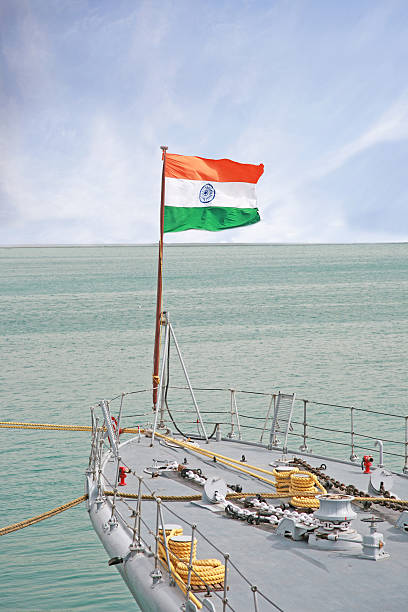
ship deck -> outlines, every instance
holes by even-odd
[[[193,468],[199,468],[205,477],[220,477],[227,483],[242,486],[242,493],[275,493],[274,487],[245,473],[184,448],[170,446],[157,438],[151,447],[151,438],[140,435],[121,444],[119,448],[121,463],[133,471],[126,476],[126,485],[117,488],[119,494],[137,494],[141,476],[147,488],[164,500],[161,505],[164,523],[180,523],[186,535],[191,535],[191,524],[197,525],[197,558],[223,558],[206,539],[230,557],[226,610],[271,610],[279,608],[287,612],[307,612],[318,609],[335,612],[346,609],[360,612],[378,610],[393,612],[406,609],[408,594],[406,578],[408,574],[408,534],[394,525],[400,513],[375,504],[366,510],[361,504],[352,503],[358,515],[352,526],[362,535],[369,534],[369,524],[361,520],[373,514],[386,520],[378,524],[377,529],[384,535],[385,545],[384,549],[391,557],[380,561],[373,561],[359,557],[361,551],[320,550],[311,546],[305,541],[296,541],[276,534],[276,528],[269,524],[253,525],[241,520],[235,520],[214,505],[187,500],[166,500],[167,496],[185,497],[202,493],[203,487],[193,481],[180,477],[180,472],[153,471],[160,476],[149,474],[149,469],[173,462]],[[246,461],[240,465],[252,464],[270,471],[274,468],[269,464],[282,457],[282,452],[226,439],[219,441],[199,442],[202,449],[240,461],[244,453]],[[352,484],[362,491],[367,492],[369,475],[363,473],[359,465],[324,458],[325,474],[346,485]],[[155,552],[156,501],[144,500],[141,505],[141,537]],[[129,525],[133,525],[137,500],[122,500],[117,496],[115,500],[118,517]],[[117,462],[109,454],[102,465],[106,491],[116,480]],[[169,580],[165,569],[161,564],[162,578],[155,586],[146,568],[145,582],[153,589],[166,588],[179,594],[180,605],[185,598],[180,589],[167,587]],[[401,499],[408,499],[408,477],[394,474],[392,493]],[[297,457],[306,460],[312,467],[321,467],[322,458],[288,451],[288,458]],[[215,610],[223,610],[222,591],[207,597]],[[127,551],[107,547],[108,552],[126,557]],[[267,500],[274,505],[289,501],[283,498]],[[277,608],[252,589],[254,584]],[[106,504],[110,510],[113,498],[108,496]],[[152,569],[155,558],[151,557],[148,568]],[[122,573],[122,564],[117,566]],[[144,495],[149,491],[143,487]]]

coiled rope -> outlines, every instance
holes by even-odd
[[[50,518],[71,508],[81,503],[87,499],[89,495],[84,495],[65,504],[39,515],[11,525],[1,528],[0,529],[0,536],[6,535],[10,533],[24,528],[44,520]]]
[[[191,537],[183,535],[183,531],[181,528],[181,534],[180,531],[175,535],[173,531],[171,536],[167,536],[167,542],[169,546],[169,549],[172,554],[172,559],[176,561],[189,561],[192,546]],[[197,545],[197,540],[195,537],[194,539],[192,556],[192,560],[195,561],[196,559]]]
[[[183,529],[179,526],[175,526],[170,530],[167,528],[164,535],[162,530],[158,531],[161,539],[159,543],[159,557],[163,565],[167,568],[167,563],[164,542],[164,537],[166,538],[166,543],[170,561],[170,568],[176,582],[180,587],[184,593],[188,592],[188,581],[190,554],[192,559],[190,578],[190,584],[197,588],[202,587],[206,588],[218,585],[222,586],[224,582],[225,570],[225,566],[217,559],[196,559],[197,539],[192,543],[190,536],[183,536]],[[202,606],[198,599],[189,591],[189,596],[200,609]],[[193,544],[193,550],[191,556],[191,547]]]
[[[290,478],[292,474],[299,472],[299,468],[296,467],[292,468],[283,467],[279,467],[274,469],[273,474],[276,479],[276,491],[282,495],[282,497],[289,497],[290,482]]]
[[[296,507],[305,508],[319,508],[320,506],[319,500],[315,497],[311,497],[305,494],[317,495],[320,488],[320,493],[326,494],[327,492],[325,488],[320,483],[316,476],[306,471],[299,471],[290,475],[290,485],[289,492],[292,497],[291,500],[291,504]]]

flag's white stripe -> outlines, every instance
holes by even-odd
[[[239,182],[221,182],[201,181],[171,178],[165,178],[165,204],[168,206],[181,206],[192,207],[215,206],[235,207],[246,208],[256,207],[257,202],[256,197],[255,184]],[[215,192],[215,197],[209,201],[200,201],[200,192],[202,188],[210,183]],[[207,192],[210,198],[213,192],[210,187]]]

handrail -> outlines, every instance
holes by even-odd
[[[353,461],[359,460],[356,454],[357,449],[378,453],[378,449],[360,443],[364,440],[376,440],[380,438],[387,445],[398,446],[402,448],[402,452],[393,452],[388,448],[384,448],[383,453],[390,458],[404,458],[402,471],[408,475],[408,416],[385,412],[362,407],[305,399],[296,397],[295,410],[302,419],[292,419],[293,431],[288,432],[290,436],[303,438],[303,442],[299,449],[303,452],[312,452],[307,443],[312,441],[326,445],[349,447],[351,450],[349,458]],[[207,425],[229,426],[232,434],[234,430],[234,425],[231,420],[232,417],[242,432],[242,438],[248,440],[248,434],[243,432],[260,431],[260,443],[270,421],[271,403],[276,396],[276,392],[269,392],[218,387],[193,387],[194,392],[218,392],[230,394],[229,408],[226,401],[220,410],[199,409],[202,417]],[[395,430],[397,435],[394,440],[390,437],[384,438],[381,432],[375,431],[373,424],[364,425],[364,431],[359,427],[356,421],[357,416],[362,414],[375,415],[389,419],[399,419],[404,421],[404,426]],[[268,407],[263,408],[263,415],[258,406],[250,415],[238,409],[237,394],[242,396],[265,397],[269,398]],[[315,420],[323,417],[314,409],[318,407],[336,409],[336,427],[326,427]],[[181,427],[185,426],[185,420],[191,424],[191,410],[172,408],[171,413],[177,416],[177,422]],[[136,418],[141,419],[146,423],[149,417],[149,412],[136,410],[132,401],[132,415],[122,414],[122,419]],[[110,401],[129,399],[147,392],[151,392],[151,389],[142,389],[119,394]],[[309,435],[313,431],[330,432],[334,438],[329,440],[318,435]],[[189,386],[169,386],[169,391],[191,391]],[[347,427],[340,427],[339,418]],[[262,426],[256,426],[257,421],[262,422]],[[225,415],[226,419],[217,417]]]
[[[144,389],[120,394],[108,402],[101,402],[99,406],[104,414],[105,422],[100,425],[92,411],[92,438],[88,472],[92,474],[98,488],[98,501],[103,494],[102,480],[111,486],[114,492],[111,517],[112,525],[118,516],[122,523],[130,532],[132,545],[140,548],[141,542],[152,551],[152,546],[141,535],[141,524],[145,527],[149,536],[155,538],[155,564],[156,572],[160,572],[158,565],[158,536],[159,522],[163,525],[162,508],[191,528],[222,556],[230,569],[236,571],[241,578],[245,580],[250,588],[255,612],[257,608],[257,597],[262,598],[277,610],[282,610],[254,585],[234,563],[225,552],[221,550],[202,533],[200,529],[181,516],[167,503],[159,498],[143,479],[139,477],[138,510],[136,514],[133,507],[123,498],[117,485],[118,479],[119,461],[124,465],[119,456],[118,449],[119,426],[114,436],[109,410],[114,402],[120,400],[119,412],[122,420],[132,418],[149,418],[149,412],[135,410],[132,402],[132,414],[125,415],[126,400],[150,391],[152,389]],[[300,448],[303,452],[311,452],[307,445],[311,441],[352,449],[350,459],[355,461],[358,459],[355,453],[357,449],[372,452],[377,452],[375,448],[370,448],[355,441],[373,440],[394,445],[401,445],[405,449],[402,454],[383,449],[383,454],[389,457],[404,458],[403,472],[408,474],[408,416],[398,415],[367,409],[296,398],[296,407],[302,407],[302,420],[291,420],[295,430],[289,432],[290,436],[301,438],[304,442]],[[200,410],[200,414],[204,417],[217,414],[225,415],[225,422],[218,419],[215,423],[210,420],[205,419],[206,424],[217,424],[231,427],[230,438],[236,424],[241,437],[241,431],[262,431],[261,438],[267,429],[270,420],[271,406],[276,393],[215,388],[198,388],[193,391],[208,391],[227,392],[231,394],[229,407],[226,402],[223,410]],[[357,412],[404,419],[403,440],[385,438],[377,435],[373,436],[365,424],[364,434],[356,430],[354,417]],[[348,410],[341,418],[350,417],[349,428],[327,427],[311,422],[314,417],[322,418],[321,414],[314,415],[316,406]],[[106,424],[110,434],[108,438],[112,445],[112,450],[117,463],[116,484],[112,485],[102,472],[102,448],[107,445],[103,435]],[[236,394],[242,394],[269,398],[267,411],[262,415],[257,405],[253,414],[239,412]],[[149,491],[153,497],[157,507],[156,527],[152,529],[141,515],[142,499],[141,491],[143,487]],[[117,507],[117,501],[124,503],[136,519],[133,528]],[[227,589],[226,584],[224,594],[214,593],[222,602],[222,610],[233,610],[226,595]],[[310,434],[312,430],[333,433],[335,439],[328,440]],[[168,387],[170,389],[191,391],[191,387]],[[167,558],[167,570],[172,580],[171,567]],[[263,421],[263,427],[256,426],[252,421]],[[349,440],[345,441],[337,436],[350,436]],[[189,576],[195,570],[189,567]],[[175,413],[180,412],[176,409],[171,410]],[[275,445],[279,449],[279,440]],[[191,410],[186,413],[191,415]],[[188,588],[187,595],[191,592]]]
[[[386,412],[376,411],[364,408],[355,408],[357,407],[341,404],[332,404],[327,402],[323,402],[296,397],[296,402],[302,402],[306,401],[313,404],[329,407],[349,409],[354,408],[355,410],[384,415],[399,418],[406,418],[402,415],[398,415]],[[264,392],[239,389],[234,389],[235,393],[264,396],[270,397],[272,395],[277,393],[275,392]],[[231,389],[227,387],[223,388],[219,388],[193,387],[194,391],[230,391]],[[169,386],[169,389],[187,390],[189,387],[181,386]]]
[[[157,546],[159,542],[159,535],[158,530],[160,524],[164,533],[164,522],[161,513],[161,507],[171,514],[198,534],[219,554],[224,557],[224,561],[228,560],[228,563],[249,586],[252,592],[256,591],[264,600],[272,605],[274,609],[283,612],[281,608],[276,604],[255,585],[249,580],[236,564],[231,561],[229,554],[222,551],[194,524],[190,522],[171,508],[168,503],[164,502],[144,480],[140,477],[139,482],[150,494],[153,498],[157,508],[157,514],[156,527],[152,528],[147,521],[140,516],[139,520],[144,526],[155,543],[156,552],[154,553],[156,570],[158,569],[156,565],[158,560],[158,555]],[[112,514],[118,517],[123,525],[129,532],[131,536],[131,542],[130,547],[134,546],[135,540],[135,528],[131,526],[127,519],[118,508],[114,500],[112,504],[109,499],[108,501],[112,506]],[[105,483],[111,487],[114,491],[116,500],[122,502],[132,514],[135,510],[121,494],[117,487],[103,473],[102,477]],[[222,597],[216,590],[211,593],[222,601],[224,610],[227,608],[233,612],[237,612],[226,599],[225,594],[228,588],[227,583],[227,573],[225,572],[224,592]],[[212,588],[195,571],[192,566],[190,572],[196,575],[208,590]],[[137,537],[152,552],[152,544],[149,544],[141,535],[139,530]],[[172,580],[172,576],[170,564],[167,569],[169,575],[169,579]],[[183,560],[173,553],[179,562]],[[99,460],[103,465],[103,460],[100,456]],[[121,461],[124,466],[125,462]]]

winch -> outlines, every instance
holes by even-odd
[[[319,519],[320,523],[316,530],[309,535],[309,544],[315,547],[323,549],[340,550],[347,550],[354,549],[361,546],[362,539],[356,530],[352,529],[350,525],[351,520],[357,518],[357,513],[351,508],[351,503],[354,498],[353,496],[341,494],[327,494],[323,495],[319,495],[320,507],[314,514],[315,518]]]

